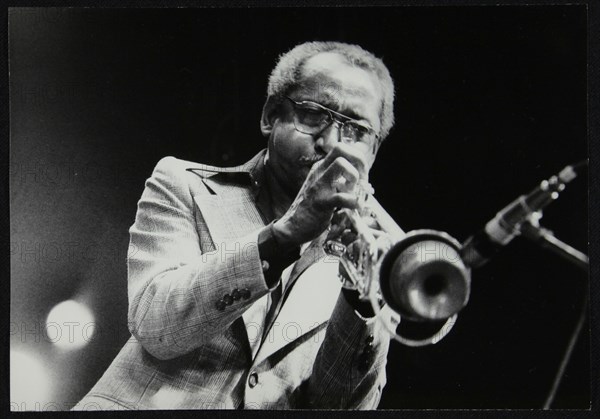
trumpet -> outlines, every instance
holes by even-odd
[[[384,302],[402,318],[423,322],[447,320],[441,330],[429,340],[417,341],[402,337],[394,330],[389,330],[395,339],[410,346],[420,346],[441,340],[449,331],[456,319],[456,315],[468,302],[471,282],[470,271],[460,256],[461,244],[447,233],[433,230],[417,230],[405,233],[372,195],[367,193],[359,210],[341,209],[335,214],[324,244],[325,253],[337,258],[340,263],[340,277],[343,287],[358,291],[361,300],[370,302],[376,314]],[[372,228],[366,220],[375,221],[377,228]],[[351,243],[346,239],[352,237]]]
[[[542,182],[527,194],[520,196],[496,214],[481,231],[470,237],[462,244],[446,233],[433,230],[416,230],[405,233],[375,199],[371,185],[359,185],[356,190],[359,201],[359,209],[340,209],[334,216],[323,246],[326,253],[337,258],[340,263],[339,273],[343,287],[358,291],[361,300],[370,302],[374,312],[378,315],[384,302],[400,317],[419,322],[447,320],[438,332],[430,338],[418,341],[402,337],[393,325],[383,322],[397,341],[410,346],[422,346],[435,343],[444,338],[454,325],[458,312],[468,304],[471,281],[471,268],[479,267],[516,236],[521,235],[549,249],[585,270],[589,269],[589,261],[587,256],[554,237],[550,232],[539,225],[543,209],[556,200],[567,184],[575,178],[582,167],[587,166],[587,160],[574,165],[567,166],[558,174]],[[377,229],[373,228],[366,222],[374,219]]]

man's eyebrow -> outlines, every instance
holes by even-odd
[[[367,118],[358,113],[353,109],[347,108],[349,109],[345,109],[335,110],[338,112],[355,120],[367,122],[368,123],[369,122]]]
[[[338,103],[334,102],[328,103],[321,103],[325,106],[343,115],[355,120],[362,121],[369,123],[369,120],[364,116],[359,113],[357,113],[355,109],[350,107],[340,107]]]
[[[298,101],[303,101],[315,103],[323,106],[352,119],[354,119],[368,122],[368,119],[355,111],[355,109],[348,107],[340,107],[339,100],[336,100],[335,96],[326,95],[317,99],[316,98],[312,98],[308,96],[299,98]]]
[[[317,98],[314,94],[312,95],[307,91],[301,91],[299,96],[298,101],[305,101],[319,104],[352,119],[363,122],[370,126],[371,126],[371,122],[366,116],[359,113],[354,108],[340,106],[340,101],[337,97],[338,91],[329,91],[323,88]],[[364,92],[359,89],[352,89],[351,93],[362,96],[366,96],[365,92]]]

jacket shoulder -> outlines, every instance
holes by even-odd
[[[168,156],[161,159],[157,164],[154,171],[167,172],[186,172],[197,175],[204,179],[216,175],[216,174],[226,172],[231,170],[231,168],[224,168],[185,160],[173,157],[174,156]]]
[[[200,163],[179,159],[172,156],[167,156],[159,160],[155,167],[151,176],[147,181],[147,185],[157,182],[172,191],[178,191],[192,194],[193,195],[200,193],[204,194],[209,192],[202,180],[210,176],[209,174],[215,174],[216,172],[210,172],[203,169],[207,167],[211,168],[211,166],[204,165]],[[201,173],[206,174],[203,176],[197,176]]]

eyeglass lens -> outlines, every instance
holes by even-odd
[[[341,126],[341,132],[342,138],[349,139],[355,141],[361,141],[366,140],[369,136],[368,131],[363,127],[351,121],[339,121],[333,118],[330,112],[315,106],[295,104],[295,109],[294,122],[297,130],[306,134],[313,135],[319,133],[331,124],[335,122]]]

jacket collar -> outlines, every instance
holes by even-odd
[[[232,167],[222,167],[200,164],[195,167],[190,167],[185,169],[198,175],[203,179],[215,178],[214,181],[221,178],[233,180],[251,181],[254,186],[262,186],[264,179],[264,172],[266,149],[263,149],[250,160],[244,164]]]
[[[228,187],[233,184],[238,184],[250,187],[250,192],[257,204],[262,214],[266,224],[274,219],[270,194],[265,175],[265,165],[266,149],[263,149],[251,159],[244,164],[232,167],[220,167],[201,164],[193,167],[186,168],[186,170],[194,173],[201,177],[206,186],[217,195],[226,195]]]

